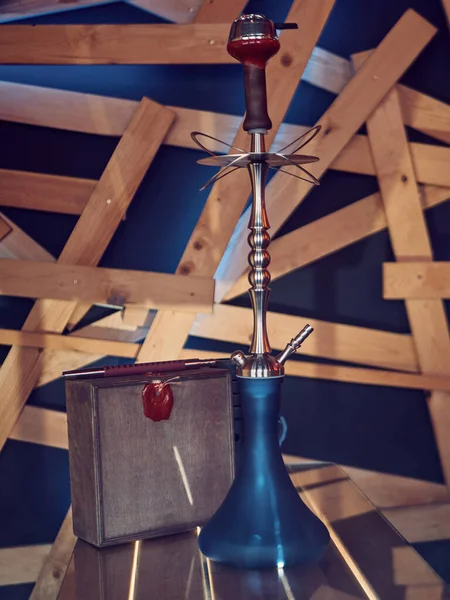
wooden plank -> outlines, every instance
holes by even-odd
[[[117,24],[113,25],[6,25],[2,27],[2,35],[0,39],[0,64],[229,64],[235,61],[226,51],[229,29],[229,24],[190,24],[186,25],[158,24]]]
[[[401,586],[407,586],[411,583],[413,586],[417,586],[415,591],[422,592],[422,598],[430,598],[430,586],[438,581],[442,582],[439,586],[441,593],[441,598],[448,598],[447,587],[437,575],[432,569],[430,565],[421,558],[414,548],[406,545],[402,547],[396,547],[392,549],[392,564],[396,582]],[[433,586],[433,594],[435,589]]]
[[[68,321],[66,328],[70,331],[75,328],[84,317],[85,317],[92,307],[90,303],[78,303],[72,313]]]
[[[153,120],[150,115],[145,119],[150,142],[148,141],[140,160],[135,165],[135,172],[130,175],[128,181],[121,177],[120,170],[121,157],[127,145],[122,138],[114,153],[92,195],[90,201],[94,198],[100,199],[102,197],[109,209],[107,214],[111,213],[113,223],[115,223],[116,210],[111,208],[115,201],[115,194],[120,198],[123,193],[128,205],[141,182],[143,176],[151,163],[174,119],[174,114],[166,108],[160,107],[161,121],[157,122],[156,115]],[[130,137],[137,134],[140,143],[144,144],[144,140],[140,132],[137,132],[138,120],[137,115],[143,106],[147,105],[149,114],[152,106],[156,108],[156,104],[144,97],[138,110],[127,128],[126,132],[133,132]],[[86,306],[80,307],[74,304],[66,324],[70,322],[71,326],[75,326],[74,320],[87,312]],[[100,236],[99,242],[102,253],[111,239],[111,233],[107,227],[95,233]],[[80,223],[87,228],[89,233],[91,215],[87,209],[83,214],[77,225],[80,229]],[[62,262],[79,263],[83,264],[83,260],[71,260],[69,251],[69,256],[63,258]],[[98,254],[92,265],[96,265],[102,254]],[[106,232],[106,237],[102,240],[103,232]],[[119,211],[121,205],[119,200]],[[63,253],[67,250],[65,246]],[[86,264],[90,264],[88,259]]]
[[[397,92],[393,89],[370,116],[367,121],[367,128],[393,249],[396,259],[400,261],[432,260],[432,251],[426,224],[421,205],[412,161],[408,149],[407,139]],[[446,376],[450,373],[450,335],[443,303],[439,300],[406,300],[406,308],[422,373]],[[445,427],[450,423],[449,394],[445,392],[433,392],[429,398],[428,403],[445,479],[450,487],[450,442]],[[356,64],[361,64],[365,57],[361,55],[355,59]]]
[[[100,354],[119,357],[132,358],[136,358],[140,345],[132,343],[117,341],[108,341],[89,338],[75,337],[58,334],[22,331],[7,329],[0,329],[0,345],[17,346],[21,346],[59,350],[74,350],[90,354]]]
[[[291,466],[316,465],[323,465],[324,469],[302,473],[302,484],[311,485],[335,481],[342,481],[343,475],[348,476],[358,488],[382,513],[391,523],[396,528],[396,517],[398,514],[398,523],[404,522],[406,526],[401,529],[397,528],[403,536],[409,528],[409,533],[418,539],[407,539],[411,542],[419,540],[419,528],[422,535],[430,538],[443,539],[432,523],[441,523],[441,515],[446,514],[449,506],[448,502],[440,503],[448,499],[446,487],[440,484],[362,469],[339,465],[340,473],[335,471],[333,463],[324,462],[315,459],[283,454],[284,463]],[[415,515],[417,509],[419,518],[424,514],[423,522],[416,524],[416,534],[412,532],[414,526],[408,514]],[[414,505],[415,500],[428,503],[423,505]],[[448,524],[444,523],[440,531],[448,530]],[[411,503],[411,506],[401,506],[406,503]],[[389,515],[393,515],[392,522]],[[430,516],[427,518],[428,510]]]
[[[429,135],[450,144],[450,106],[427,95],[400,84],[397,87],[401,104],[404,123]],[[317,46],[313,52],[302,79],[313,85],[339,95],[353,76],[353,70],[351,62]]]
[[[62,300],[119,305],[126,303],[153,308],[164,308],[175,310],[194,312],[212,312],[214,285],[213,279],[140,271],[81,266],[70,264],[0,259],[0,295],[8,295],[32,298],[50,298]]]
[[[194,21],[197,23],[230,23],[239,16],[247,4],[247,0],[205,0],[201,3]]]
[[[246,5],[247,0],[172,0],[168,2],[167,0],[125,0],[129,3],[143,9],[156,14],[177,23],[188,23],[195,20],[196,23],[229,23],[237,17]]]
[[[134,101],[54,89],[0,81],[1,112],[10,111],[10,120],[17,120],[21,122],[28,117],[35,124],[50,122],[49,126],[112,135],[121,135],[127,125],[138,103]],[[400,84],[398,88],[405,124],[420,130],[450,144],[450,107],[445,103]],[[305,81],[338,94],[352,78],[353,72],[350,62],[319,47],[315,47],[302,77]],[[231,141],[238,128],[240,117],[172,107],[193,120],[193,125],[186,128],[189,132],[195,129],[212,131],[212,135]],[[195,126],[195,120],[203,114],[206,119],[202,128]],[[211,128],[216,116],[222,123],[214,133]],[[227,129],[231,129],[231,135],[226,135]],[[187,136],[185,143],[190,144],[190,140]],[[176,125],[171,131],[176,130]]]
[[[302,347],[302,354],[363,364],[407,371],[417,371],[418,367],[412,340],[409,335],[391,333],[377,330],[334,323],[301,317],[269,312],[267,320],[268,335],[273,348],[281,350],[290,339],[308,323],[315,329],[314,333]],[[248,345],[253,331],[253,321],[251,309],[225,305],[216,305],[212,315],[198,315],[190,333],[195,336]]]
[[[447,20],[450,26],[450,0],[442,0],[442,3]]]
[[[0,81],[0,119],[103,135],[121,136],[138,104],[133,101]],[[236,116],[177,107],[169,107],[176,115],[175,123],[169,130],[164,140],[165,144],[181,147],[197,148],[190,136],[191,130],[204,131],[218,138],[231,143],[239,127],[241,119]],[[418,180],[433,185],[446,185],[449,179],[448,169],[442,168],[449,159],[449,149],[411,142],[410,147]],[[375,171],[367,136],[355,135],[330,165],[331,169],[373,175]],[[438,101],[399,85],[398,90],[405,90],[412,106],[408,109],[413,116],[418,116],[416,126],[426,133],[432,134],[426,127],[441,127],[441,140],[447,136],[450,143],[450,108],[439,102],[447,111],[435,109],[436,119],[428,119],[429,113],[434,114],[432,110],[426,111],[429,104]],[[284,146],[307,130],[304,126],[282,124],[274,142],[275,147]],[[223,145],[212,143],[208,147],[219,152],[223,151]],[[437,128],[434,137],[439,137]],[[81,186],[77,179],[76,185]]]
[[[122,311],[117,311],[84,327],[70,334],[73,337],[78,337],[128,342],[134,342],[144,338],[147,331],[147,327],[138,327],[126,324],[123,320],[122,315]]]
[[[36,385],[38,387],[45,385],[60,378],[63,372],[69,370],[73,370],[85,367],[95,362],[104,360],[105,354],[94,355],[77,351],[44,350],[41,362],[41,366]]]
[[[416,262],[404,263],[383,263],[383,297],[387,299],[439,299],[450,298],[450,262]]]
[[[94,189],[97,182],[94,180],[59,176],[28,172],[0,169],[0,206],[5,206],[51,212],[80,215]]]
[[[310,501],[316,499],[317,512],[322,514],[327,524],[343,519],[347,519],[374,512],[375,508],[357,489],[349,480],[341,469],[336,465],[331,465],[322,468],[315,473],[308,471],[303,475],[303,471],[291,474],[291,478],[294,484],[305,488],[303,495]],[[317,486],[324,488],[323,493],[315,490]],[[340,498],[342,502],[332,501]],[[353,488],[355,493],[348,493]],[[318,476],[311,479],[311,475],[317,475]]]
[[[147,328],[137,328],[123,323],[120,310],[98,321],[91,325],[83,327],[75,332],[71,333],[69,337],[78,337],[119,341],[133,343],[141,341],[145,336],[148,330]],[[63,371],[80,368],[105,358],[104,354],[94,355],[77,351],[66,350],[66,351],[46,349],[42,353],[42,366],[37,385],[42,386],[60,377]]]
[[[267,70],[268,103],[272,108],[271,116],[273,128],[267,137],[267,145],[270,146],[288,108],[310,54],[334,4],[334,0],[294,0],[286,21],[303,23],[301,36],[296,30],[287,30],[281,33],[281,43],[284,50],[270,61]],[[187,245],[177,269],[177,273],[186,274],[190,273],[210,277],[214,274],[236,223],[246,203],[250,190],[248,176],[245,170],[240,170],[232,178],[221,179],[212,188],[203,211]],[[144,343],[138,358],[139,362],[175,358],[181,350],[192,326],[192,318],[180,313],[168,312],[164,313],[160,312],[153,322],[148,336]],[[241,128],[232,142],[236,147],[246,147],[248,143],[247,135]]]
[[[345,367],[337,365],[326,365],[302,361],[289,360],[284,367],[287,376],[300,377],[369,385],[428,390],[432,389],[449,391],[450,385],[450,378],[410,374],[393,371],[374,369],[366,369],[358,367]],[[227,358],[229,354],[192,349],[186,349],[181,352],[181,358]]]
[[[55,258],[4,215],[0,212],[0,223],[5,222],[10,228],[12,233],[0,243],[0,258],[14,258],[23,260],[43,262],[55,262]],[[70,319],[81,315],[78,311],[79,307],[87,312],[91,305],[86,306],[82,304],[76,306]]]
[[[72,509],[70,508],[65,518],[58,534],[44,563],[30,597],[30,600],[57,600],[58,595],[71,558],[75,546],[76,538],[73,532],[72,513]]]
[[[347,466],[341,466],[344,471],[355,483],[365,496],[366,495],[377,508],[382,509],[421,504],[431,504],[448,501],[448,492],[446,486],[441,484],[412,478],[373,471]]]
[[[7,224],[10,229],[10,233],[0,241],[0,258],[12,258],[26,260],[34,260],[44,262],[54,262],[55,258],[22,230],[5,215],[0,212],[0,222]]]
[[[77,600],[77,585],[76,580],[75,561],[73,555],[70,561],[58,596],[58,600]],[[435,600],[434,597],[429,600]],[[410,598],[405,600],[411,600]]]
[[[403,120],[405,124],[435,138],[450,144],[450,106],[446,103],[439,101],[434,98],[403,85],[398,85],[397,90],[401,106]]]
[[[438,591],[445,595],[445,584],[413,548],[406,544],[374,508],[349,479],[343,479],[341,470],[336,466],[291,473],[291,478],[302,497],[327,526],[332,540],[355,577],[371,600],[379,598],[405,598],[410,590],[426,590],[424,598],[430,597],[428,593]],[[321,472],[325,472],[325,478],[311,482],[311,473],[320,476]]]
[[[202,0],[124,0],[130,4],[176,23],[188,23],[192,21],[198,9],[201,4]]]
[[[149,327],[154,317],[154,313],[148,311],[147,309],[139,307],[125,306],[124,310],[122,314],[123,322],[128,325],[132,325],[136,327]]]
[[[19,441],[39,444],[64,449],[68,449],[67,419],[66,413],[32,406],[26,405],[23,410],[11,433],[10,438]]]
[[[450,456],[448,448],[449,442],[449,438],[448,434],[450,426],[449,393],[441,391],[432,391],[427,398],[428,407],[430,412],[434,431],[436,444],[440,455],[443,472],[448,487],[450,488],[449,469]]]
[[[273,241],[270,247],[271,261],[270,269],[272,281],[299,268],[322,258],[378,232],[383,230],[388,226],[380,194],[376,193],[368,196],[348,206],[327,215],[293,231]],[[420,189],[422,209],[426,210],[441,203],[450,198],[450,188],[426,186]],[[246,292],[249,287],[247,276],[248,269],[231,288],[224,299],[229,300]]]
[[[442,504],[393,508],[383,511],[383,514],[388,520],[408,542],[412,543],[433,541],[450,539],[450,503]]]
[[[333,464],[327,462],[314,459],[305,458],[295,455],[291,455],[283,453],[282,455],[285,465],[292,467],[297,466],[301,466],[308,465],[313,466],[326,465]]]
[[[327,365],[296,361],[290,361],[287,365],[286,370],[286,374],[290,376],[305,377],[309,378],[360,384],[414,389],[433,390],[431,389],[450,391],[450,377],[416,375],[392,371],[347,367],[335,365]]]
[[[11,21],[19,19],[73,10],[76,9],[111,3],[114,0],[65,0],[62,2],[59,0],[2,0],[0,8],[0,23]]]
[[[195,317],[191,314],[172,311],[158,311],[152,322],[150,329],[143,343],[138,355],[137,362],[146,362],[170,360],[177,358],[186,340],[190,333],[193,323]]]
[[[373,508],[368,501],[359,495],[357,490],[337,466],[329,466],[306,470],[290,474],[292,480],[304,502],[317,514],[326,525],[332,542],[339,552],[340,556],[364,592],[365,597],[374,600],[380,597],[376,565],[378,562],[373,555],[379,542],[382,542],[384,553],[389,553],[388,545],[378,533],[376,542],[372,548],[372,564],[366,560],[361,547],[353,543],[351,532],[335,526],[332,519],[336,512],[337,504],[341,510],[339,516],[341,521],[345,523],[344,514],[353,521],[371,517],[374,513]]]
[[[402,85],[397,85],[401,105],[404,123],[429,135],[450,144],[450,106],[427,95]],[[353,70],[351,62],[317,46],[313,51],[311,58],[304,73],[303,79],[313,85],[339,95],[353,76]]]
[[[179,107],[169,107],[176,113],[176,118],[173,126],[169,131],[163,143],[174,146],[179,147],[193,148],[198,150],[198,146],[192,140],[190,134],[193,131],[200,131],[205,132],[225,142],[233,143],[233,140],[237,134],[242,120],[240,116],[190,109]],[[214,151],[220,152],[224,152],[224,145],[211,141],[211,146],[208,141],[208,148]],[[285,129],[285,125],[281,125],[279,130],[280,134]],[[277,143],[283,144],[276,135]],[[298,126],[288,126],[288,128],[296,127]]]
[[[95,339],[99,340],[116,341],[131,343],[135,343],[143,339],[148,331],[148,327],[138,327],[129,325],[124,323],[122,317],[122,311],[117,311],[113,313],[79,329],[68,335],[71,337]]]
[[[412,10],[408,10],[395,25],[338,97],[318,122],[322,126],[322,130],[308,146],[308,153],[318,155],[321,160],[309,166],[311,172],[319,179],[329,166],[389,90],[435,34],[436,29]],[[280,172],[273,177],[267,187],[266,194],[266,203],[269,215],[272,235],[278,230],[296,207],[300,204],[311,189],[312,185],[294,178],[287,174]],[[246,268],[246,258],[248,253],[247,228],[249,213],[248,208],[239,221],[229,245],[216,274],[216,301],[220,301]]]
[[[99,135],[121,136],[128,125],[139,103],[135,101],[37,86],[0,81],[0,118],[3,120]],[[208,131],[213,136],[220,137],[231,142],[239,127],[241,117],[178,107],[167,107],[176,114],[175,122],[166,135],[164,143],[171,145],[196,148],[189,135],[192,130]]]
[[[0,549],[0,586],[11,585],[33,582],[35,581],[50,550],[50,545],[44,543],[43,545],[21,546]]]
[[[0,244],[4,238],[10,234],[12,230],[11,228],[6,221],[0,217]]]
[[[410,147],[412,161],[414,168],[417,173],[416,179],[420,182],[444,186],[449,185],[449,177],[446,173],[448,172],[449,152],[450,148],[426,144],[412,143]]]
[[[110,241],[137,189],[173,119],[173,113],[148,99],[144,99],[112,156],[101,178],[59,258],[60,263],[93,266],[97,264]],[[13,347],[0,368],[0,386],[2,393],[0,404],[0,447],[2,447],[13,427],[28,397],[39,378],[42,359],[41,353],[38,349]],[[36,302],[22,329],[29,331],[61,332],[66,325],[74,308],[75,302],[70,302],[41,300]]]
[[[0,23],[25,18],[70,10],[111,3],[114,0],[65,0],[63,4],[58,0],[4,0],[0,9]],[[176,23],[188,23],[193,20],[202,4],[202,0],[174,0],[170,1],[156,0],[126,0],[128,3]],[[246,6],[244,1],[235,2],[236,10],[232,12],[228,9],[225,2],[221,2],[222,6],[218,11],[216,7],[220,2],[208,1],[206,9],[200,8],[203,17],[195,20],[201,22],[210,22],[225,23],[236,17],[240,12],[238,5]]]
[[[19,120],[28,119],[35,124],[46,123],[50,126],[109,135],[121,135],[128,124],[138,103],[134,101],[128,100],[7,82],[0,82],[0,114],[10,114],[10,120]],[[405,124],[450,144],[450,106],[422,93],[402,85],[397,85]],[[177,114],[177,124],[170,130],[168,138],[173,132],[175,145],[192,145],[189,134],[193,130],[209,131],[212,135],[228,141],[232,140],[238,128],[240,121],[239,117],[176,107],[171,107]],[[302,77],[306,81],[321,88],[339,94],[354,74],[350,61],[315,46]],[[186,136],[181,129],[179,135],[175,135],[181,125],[180,120],[186,121]],[[280,139],[280,146],[287,144],[289,140]],[[298,135],[293,130],[288,135],[293,138]],[[291,129],[299,127],[291,125]]]
[[[404,600],[442,600],[448,598],[448,594],[442,591],[441,586],[437,585],[424,585],[413,588],[408,588],[405,593]],[[67,600],[75,600],[75,598],[68,597]]]
[[[66,130],[105,135],[121,136],[128,126],[139,103],[134,101],[55,89],[9,82],[0,82],[0,118],[4,120]]]
[[[350,61],[326,50],[316,46],[313,51],[304,73],[303,79],[312,85],[331,92],[338,95],[344,88],[354,75],[353,68]]]
[[[450,177],[448,173],[447,165],[450,157],[450,148],[419,143],[411,142],[409,147],[418,182],[433,185],[446,186],[450,186]],[[355,135],[342,151],[339,154],[330,166],[330,168],[337,170],[369,175],[376,175],[375,166],[371,155],[369,142],[367,136]]]
[[[358,488],[382,513],[401,534],[405,535],[407,525],[412,536],[418,539],[409,539],[407,535],[405,536],[410,542],[419,541],[419,535],[427,536],[431,539],[433,535],[440,535],[433,523],[442,523],[442,530],[448,531],[448,524],[441,521],[441,515],[446,514],[448,504],[434,504],[444,502],[448,499],[447,491],[444,485],[394,475],[350,467],[340,466],[340,472],[348,475]],[[327,481],[334,481],[342,479],[338,472],[333,472],[333,467],[323,468],[324,474],[319,478],[320,473],[315,471],[317,477],[301,480],[310,485]],[[306,464],[314,459],[292,456],[288,456],[286,464]],[[419,518],[423,513],[424,517],[421,522],[414,524],[408,514],[415,515],[417,509]],[[396,527],[401,522],[405,522],[405,527]],[[416,502],[426,502],[426,504],[417,506]],[[415,535],[412,530],[415,524],[417,529]],[[342,510],[337,505],[336,510]],[[305,474],[313,473],[308,470]],[[393,515],[392,522],[389,516]],[[398,515],[398,519],[396,523],[396,515]],[[401,506],[407,504],[412,506]]]

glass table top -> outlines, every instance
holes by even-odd
[[[304,600],[348,600],[365,598],[387,600],[432,600],[450,598],[445,585],[432,569],[381,515],[340,468],[333,465],[290,473],[291,477],[302,497],[327,525],[332,541],[324,557],[318,564],[287,568],[258,571],[235,569],[209,561],[199,552],[197,544],[198,530],[175,535],[134,542],[98,549],[81,540],[76,541],[73,555],[59,593],[58,600]]]

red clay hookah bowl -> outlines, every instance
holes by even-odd
[[[264,132],[272,128],[272,124],[268,114],[265,71],[266,62],[279,51],[280,45],[274,23],[261,15],[243,15],[234,21],[230,33],[227,50],[231,56],[243,64],[244,70],[246,109],[246,116],[243,126],[244,131],[255,131]]]

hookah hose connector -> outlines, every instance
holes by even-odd
[[[286,346],[284,349],[276,358],[279,363],[283,365],[287,359],[297,351],[306,339],[314,330],[308,323],[299,333],[299,334],[292,339]]]
[[[296,352],[307,338],[314,330],[308,323],[286,346],[282,352],[275,357],[268,354],[246,356],[240,349],[231,354],[231,359],[237,366],[237,374],[241,377],[279,377],[284,375],[284,364],[288,358]]]

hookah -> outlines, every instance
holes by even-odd
[[[320,127],[315,127],[277,152],[269,153],[265,151],[265,135],[272,126],[267,110],[265,67],[267,62],[281,48],[276,29],[296,29],[298,25],[289,23],[277,24],[260,15],[249,14],[241,16],[232,23],[227,51],[244,66],[246,115],[242,128],[250,134],[250,152],[246,152],[200,132],[191,133],[194,141],[212,156],[197,162],[222,168],[206,183],[204,188],[238,168],[248,168],[252,189],[252,209],[249,224],[250,295],[254,318],[254,330],[248,356],[238,350],[230,357],[235,363],[241,392],[244,428],[244,440],[239,468],[235,479],[223,503],[199,534],[199,546],[202,553],[213,561],[248,569],[283,567],[318,561],[322,556],[329,542],[329,535],[325,526],[302,501],[289,476],[282,458],[277,432],[281,389],[284,377],[284,363],[301,345],[313,330],[308,324],[290,341],[278,356],[272,356],[266,326],[266,315],[270,290],[269,255],[269,225],[265,204],[265,184],[269,168],[296,167],[300,172],[296,177],[318,185],[317,179],[300,165],[318,161],[317,157],[295,154],[318,133]],[[217,155],[198,140],[199,136],[219,142],[235,150],[235,154]],[[286,148],[296,146],[292,154],[285,154]]]

